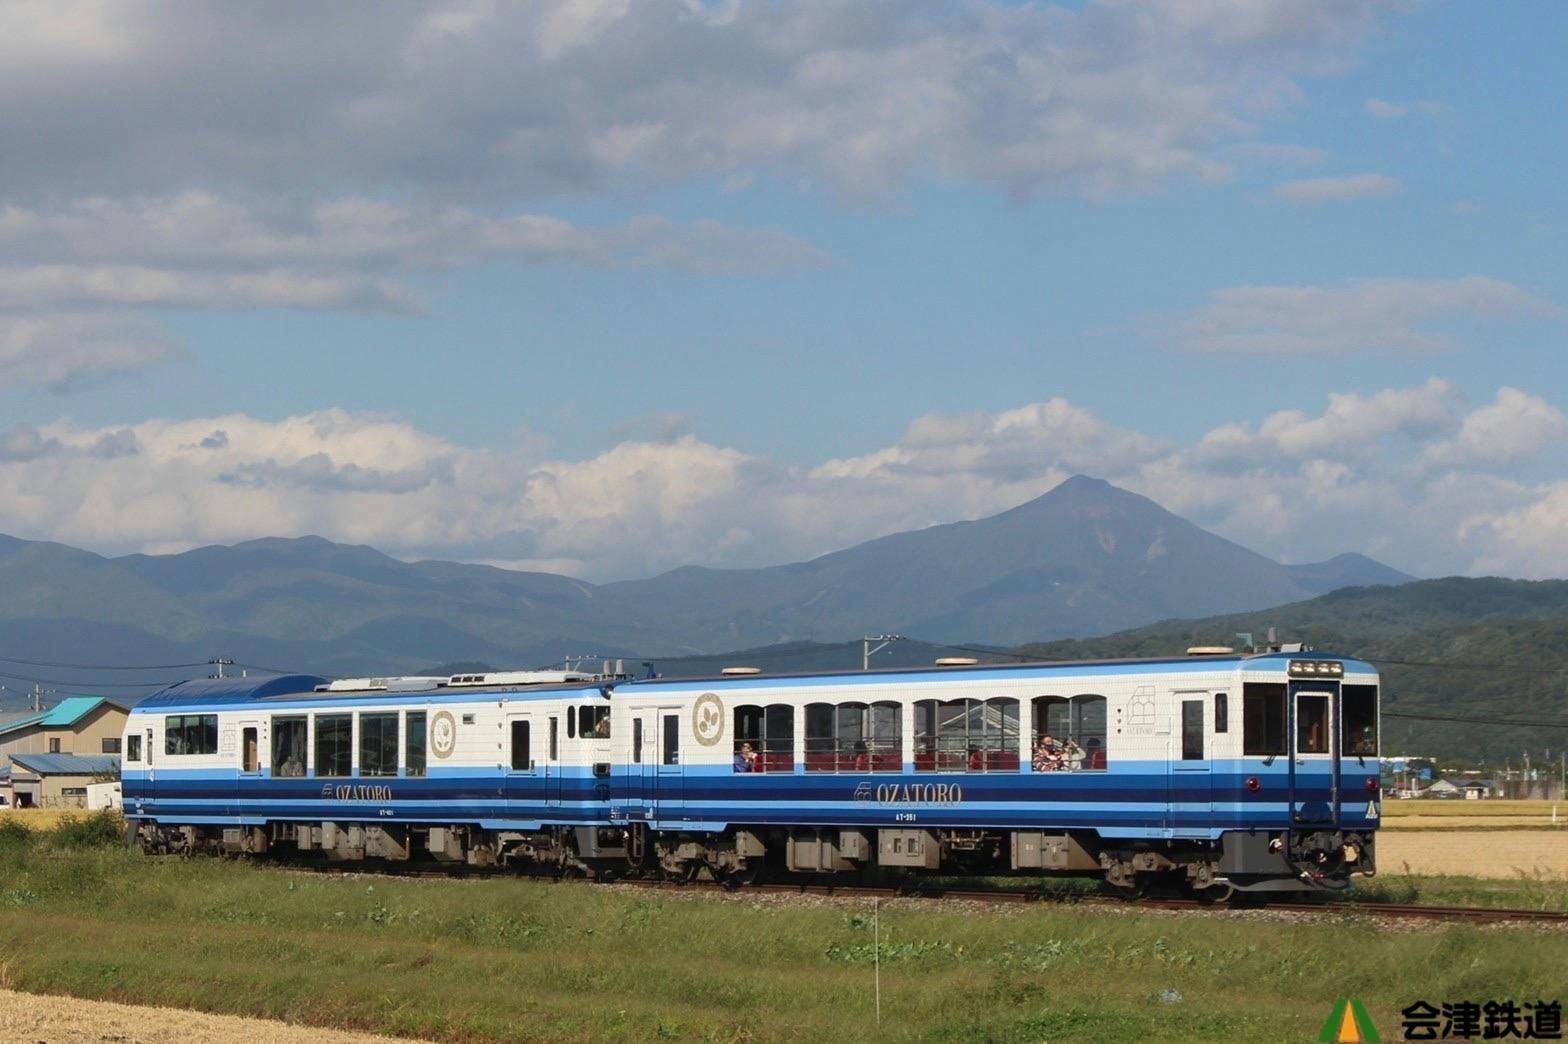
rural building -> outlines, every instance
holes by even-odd
[[[93,756],[119,754],[121,738],[128,716],[127,709],[103,697],[70,697],[49,710],[28,713],[0,723],[0,765],[10,764],[17,754],[71,754]]]
[[[60,808],[87,808],[88,786],[119,776],[120,756],[100,754],[88,755],[55,753],[13,754],[10,769],[10,789],[15,807]]]

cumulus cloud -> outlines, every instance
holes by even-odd
[[[804,559],[887,533],[998,513],[1043,493],[1074,473],[1094,474],[1143,494],[1227,538],[1286,561],[1312,561],[1350,549],[1380,556],[1409,571],[1431,575],[1491,568],[1534,577],[1568,573],[1568,546],[1561,541],[1562,485],[1531,486],[1508,472],[1565,437],[1562,411],[1537,397],[1504,387],[1492,402],[1472,407],[1456,387],[1437,378],[1412,387],[1333,395],[1318,411],[1282,410],[1251,423],[1226,424],[1179,446],[1115,424],[1061,398],[1004,411],[920,416],[894,444],[871,453],[804,466],[783,464],[699,439],[678,418],[650,417],[609,450],[583,460],[554,459],[526,440],[509,451],[469,449],[390,417],[329,410],[270,422],[238,414],[94,430],[58,424],[0,432],[0,530],[109,550],[160,550],[265,536],[316,533],[410,557],[447,557],[561,571],[596,580],[641,576],[686,564],[744,567]]]
[[[1338,288],[1271,286],[1236,287],[1216,291],[1205,306],[1181,322],[1181,344],[1189,350],[1212,353],[1329,355],[1372,350],[1429,351],[1447,346],[1440,324],[1458,320],[1515,320],[1531,318],[1562,318],[1563,309],[1513,284],[1479,275],[1447,280],[1369,280]]]
[[[1342,177],[1328,177],[1290,181],[1277,186],[1274,191],[1276,198],[1298,205],[1306,205],[1395,195],[1403,189],[1398,179],[1378,174],[1362,174]]]

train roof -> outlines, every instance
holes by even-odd
[[[427,688],[390,690],[383,688],[346,689],[320,692],[317,687],[331,684],[330,679],[308,674],[291,674],[256,678],[192,679],[174,684],[151,695],[137,705],[137,710],[165,710],[198,706],[206,708],[267,702],[306,700],[325,703],[344,701],[398,701],[410,697],[438,695],[452,700],[499,693],[568,692],[599,689],[609,683],[600,681],[573,682],[507,683],[453,686],[433,684]]]
[[[648,679],[608,679],[578,682],[508,683],[458,686],[436,685],[420,689],[357,689],[317,691],[330,680],[309,674],[276,675],[257,678],[192,679],[171,685],[139,702],[137,711],[307,700],[315,703],[382,701],[397,702],[418,696],[439,696],[447,700],[508,693],[606,691],[612,688],[651,691],[661,686],[721,685],[733,688],[832,681],[910,679],[948,676],[1074,672],[1130,673],[1142,667],[1164,667],[1177,674],[1249,666],[1281,668],[1292,659],[1338,660],[1350,671],[1375,671],[1374,665],[1355,658],[1314,650],[1299,652],[1236,653],[1152,657],[878,668],[871,670],[760,673],[740,675],[702,675]]]
[[[1014,663],[980,663],[957,665],[930,665],[853,670],[749,673],[734,675],[700,675],[631,680],[617,683],[617,687],[630,686],[639,688],[698,683],[741,685],[748,683],[763,685],[781,680],[798,683],[820,680],[860,679],[870,677],[882,680],[900,676],[922,677],[971,674],[1024,673],[1038,672],[1042,669],[1085,672],[1101,669],[1117,673],[1125,673],[1140,667],[1167,666],[1173,670],[1197,672],[1215,669],[1217,665],[1268,667],[1277,663],[1282,671],[1289,661],[1302,659],[1340,661],[1349,670],[1376,672],[1375,665],[1358,658],[1320,650],[1283,652],[1203,654],[1154,657],[1022,661]]]

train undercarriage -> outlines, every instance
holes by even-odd
[[[705,874],[730,886],[831,875],[871,875],[884,871],[974,876],[1065,876],[1098,878],[1116,892],[1135,898],[1150,887],[1173,888],[1213,901],[1241,894],[1347,888],[1352,875],[1375,873],[1373,834],[1335,829],[1230,831],[1217,840],[1105,840],[1093,831],[760,827],[739,827],[719,832],[652,831],[640,824],[610,827],[552,827],[538,831],[495,831],[468,825],[439,826],[344,822],[271,822],[264,826],[168,826],[133,820],[127,841],[150,853],[251,855],[339,862],[428,863],[610,878],[659,876],[686,882]]]

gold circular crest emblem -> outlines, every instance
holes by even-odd
[[[451,712],[441,711],[433,717],[430,729],[430,751],[438,758],[446,758],[453,752],[455,745],[456,724]]]
[[[705,746],[713,746],[719,742],[723,734],[723,707],[718,697],[712,693],[705,693],[697,699],[694,705],[692,722],[695,736],[699,743]]]

